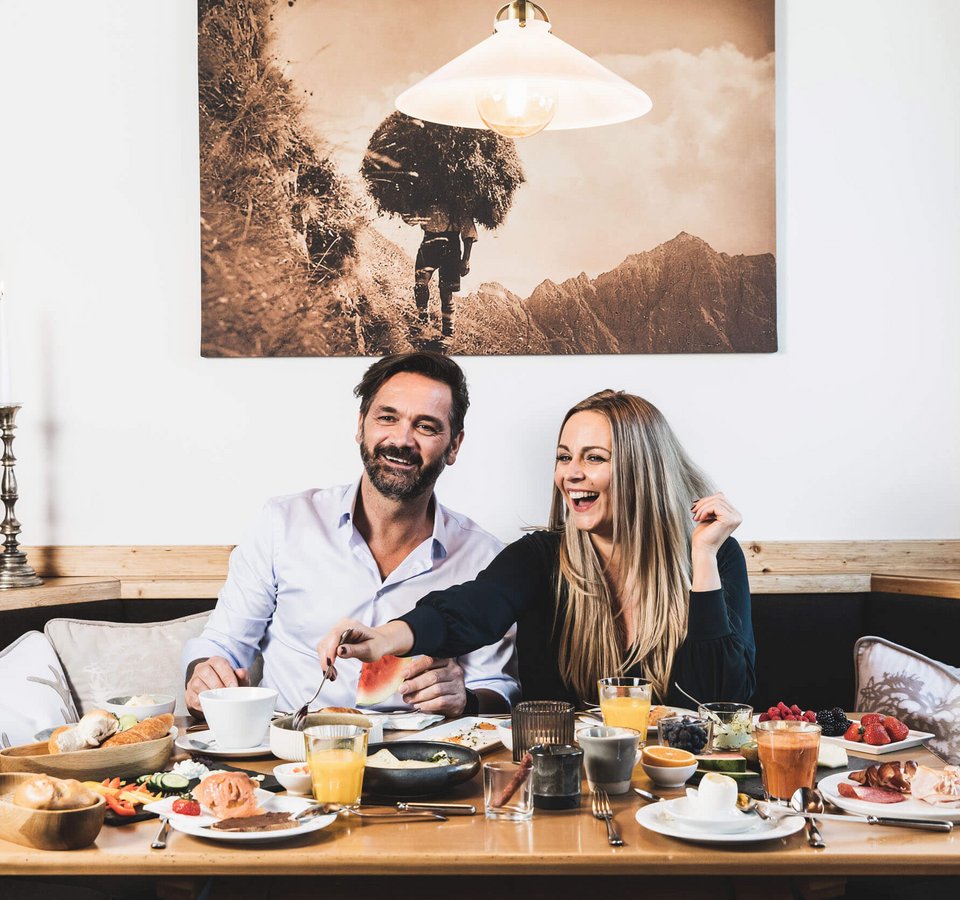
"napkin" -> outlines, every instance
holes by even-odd
[[[386,713],[364,711],[365,715],[380,722],[385,730],[419,731],[444,720],[444,716],[436,714],[421,713],[414,711],[406,712],[402,711]]]

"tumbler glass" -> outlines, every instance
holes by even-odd
[[[321,725],[308,728],[304,731],[308,766],[310,770],[314,798],[320,803],[333,803],[348,807],[357,807],[360,801],[369,729],[351,725]]]
[[[813,788],[815,779],[821,732],[820,725],[804,721],[785,721],[769,720],[757,724],[756,734],[764,793],[769,801],[787,805],[795,791],[802,787]]]
[[[572,744],[574,735],[575,708],[572,704],[564,701],[526,701],[517,704],[512,710],[513,760],[518,763],[530,748],[539,744]]]

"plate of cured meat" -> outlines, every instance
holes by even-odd
[[[863,770],[836,774],[822,779],[818,785],[825,798],[838,807],[852,813],[863,815],[876,815],[892,818],[921,818],[960,821],[960,767],[952,766],[936,768],[919,765],[912,761],[901,762],[897,761],[873,765]]]

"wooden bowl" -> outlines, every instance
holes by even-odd
[[[0,772],[24,772],[46,774],[60,778],[73,778],[79,780],[101,780],[106,777],[118,777],[125,779],[162,770],[171,756],[173,744],[177,732],[176,728],[172,728],[170,733],[159,739],[131,744],[51,754],[47,743],[42,742],[11,747],[0,750]]]
[[[0,839],[41,850],[69,850],[87,847],[95,841],[104,823],[106,804],[102,796],[98,795],[96,804],[81,809],[61,811],[39,810],[16,806],[8,799],[19,784],[34,777],[34,773],[24,772],[9,772],[0,775]]]

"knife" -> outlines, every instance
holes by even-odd
[[[777,820],[788,817],[800,817],[810,820],[825,820],[864,824],[912,828],[945,832],[951,832],[954,825],[953,821],[920,819],[903,819],[886,817],[830,814],[801,812],[793,811],[780,813],[767,806],[766,810],[772,818]]]
[[[396,809],[402,812],[422,810],[437,812],[449,815],[458,815],[471,816],[476,814],[476,807],[470,804],[444,803],[402,802],[396,803]]]

